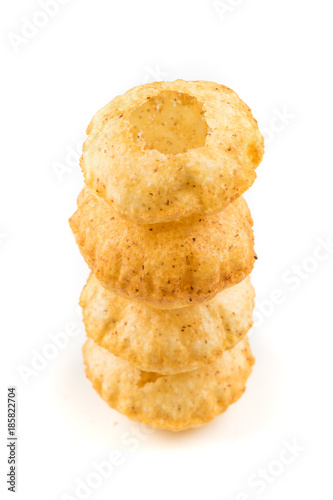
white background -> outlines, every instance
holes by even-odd
[[[123,462],[86,497],[96,500],[109,498],[180,499],[244,500],[262,498],[272,500],[330,498],[332,493],[332,287],[333,251],[319,242],[332,239],[332,6],[329,0],[226,0],[217,7],[212,1],[184,0],[69,1],[51,18],[40,17],[41,8],[37,0],[1,2],[1,209],[0,214],[1,308],[1,486],[7,499],[6,484],[6,386],[16,385],[18,400],[18,484],[15,498],[41,500],[84,498],[75,492],[79,479],[86,482],[95,469],[93,464],[107,460],[111,451],[119,450]],[[255,223],[257,261],[253,277],[257,294],[256,325],[250,336],[256,363],[243,398],[205,428],[178,434],[156,431],[151,433],[112,410],[95,393],[84,375],[81,350],[85,337],[77,301],[89,272],[72,238],[67,219],[74,211],[83,180],[75,152],[94,113],[113,97],[142,82],[176,78],[213,80],[233,88],[253,111],[266,138],[266,156],[257,171],[258,179],[246,195]],[[75,324],[77,334],[46,366],[23,380],[19,369],[32,366],[33,358],[51,342],[49,334],[63,332],[70,322]],[[46,24],[14,48],[13,35],[22,35],[25,19]],[[294,457],[282,450],[294,444],[298,447]],[[266,479],[256,482],[261,473]],[[60,176],[59,165],[66,171]]]

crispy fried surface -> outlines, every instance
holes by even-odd
[[[246,381],[250,374],[254,359],[250,350],[247,338],[245,338],[232,349],[226,352],[213,363],[190,372],[166,376],[141,371],[128,362],[117,357],[88,339],[83,348],[83,354],[86,367],[86,374],[95,389],[110,406],[130,418],[158,428],[177,431],[199,426],[209,422],[216,416],[223,412],[243,394]]]
[[[192,370],[212,362],[226,350],[231,348],[245,336],[252,325],[252,316],[254,305],[254,290],[248,277],[240,283],[219,293],[210,301],[191,307],[169,310],[159,310],[142,303],[122,298],[103,288],[92,273],[81,295],[80,304],[83,309],[83,317],[87,335],[99,345],[119,357],[129,361],[144,371],[169,374]]]
[[[115,98],[94,116],[87,130],[88,137],[84,145],[80,163],[88,186],[93,189],[125,217],[145,223],[165,222],[199,213],[211,214],[219,212],[251,186],[256,177],[255,170],[262,158],[264,150],[263,138],[249,108],[231,89],[213,82],[177,80],[173,82],[157,82],[136,87]]]
[[[90,269],[105,288],[124,297],[145,302],[151,306],[163,309],[170,309],[197,304],[214,297],[218,292],[243,280],[252,270],[255,258],[251,215],[245,200],[241,197],[229,204],[225,210],[216,215],[210,216],[195,215],[178,221],[150,225],[138,224],[123,218],[109,205],[87,188],[84,188],[78,198],[78,209],[70,219],[70,224],[80,250]]]

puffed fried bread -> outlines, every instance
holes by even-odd
[[[83,312],[83,318],[87,334],[95,343],[111,352],[116,356],[127,360],[142,370],[166,374],[177,373],[196,369],[215,360],[226,350],[231,348],[247,334],[252,325],[252,316],[254,305],[254,290],[249,277],[240,283],[217,294],[212,300],[195,306],[169,310],[157,309],[136,301],[130,301],[104,289],[92,273],[81,295],[80,302]]]
[[[136,87],[117,97],[95,114],[87,130],[87,137],[80,162],[86,184],[124,216],[139,222],[150,223],[166,222],[196,214],[211,214],[219,212],[248,189],[253,183],[256,177],[255,169],[261,161],[264,151],[263,138],[249,107],[228,87],[210,81],[191,81],[177,80],[172,82],[156,82]]]
[[[100,396],[112,407],[129,418],[157,428],[178,431],[200,426],[210,422],[213,418],[222,413],[233,403],[239,399],[245,390],[245,384],[251,372],[254,359],[250,349],[247,336],[232,349],[227,351],[213,363],[192,371],[171,375],[164,375],[142,371],[127,361],[116,357],[108,351],[94,343],[92,339],[88,339],[83,348],[83,354],[87,377]]]
[[[170,309],[194,305],[213,298],[219,292],[242,281],[251,272],[256,258],[251,215],[245,200],[241,197],[237,199],[218,214],[208,216],[196,215],[177,221],[152,225],[140,224],[124,219],[109,205],[88,188],[84,188],[78,198],[78,208],[70,220],[70,224],[80,250],[90,269],[105,288],[128,299],[142,301],[154,307],[165,309]]]

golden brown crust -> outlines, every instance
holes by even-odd
[[[249,108],[231,89],[213,82],[176,80],[172,82],[157,82],[136,87],[115,98],[94,116],[87,130],[88,137],[84,145],[80,163],[88,186],[93,189],[119,212],[128,218],[145,223],[165,222],[199,213],[218,213],[250,187],[256,178],[255,169],[260,162],[264,151],[263,138]],[[191,120],[196,125],[190,130]],[[185,144],[182,151],[180,146],[182,140]],[[171,153],[166,152],[169,143]]]
[[[78,198],[78,209],[70,219],[70,224],[80,250],[90,269],[105,288],[124,297],[145,302],[151,306],[163,309],[170,309],[192,305],[211,299],[219,292],[226,288],[242,281],[252,270],[255,258],[251,216],[245,200],[241,197],[229,204],[225,210],[214,216],[204,216],[196,215],[173,222],[150,225],[138,224],[123,218],[109,205],[85,187]]]
[[[161,375],[141,371],[126,361],[116,357],[109,352],[88,339],[83,348],[83,354],[86,367],[86,374],[95,389],[110,406],[130,418],[157,428],[179,431],[205,424],[224,411],[242,395],[245,389],[246,381],[250,374],[254,360],[246,337],[232,349],[226,352],[213,363],[190,372],[171,375]]]
[[[219,293],[212,300],[199,305],[166,311],[153,308],[145,304],[124,299],[104,289],[92,273],[81,295],[80,304],[83,309],[83,319],[88,337],[100,346],[117,356],[127,360],[144,371],[168,374],[190,371],[212,362],[226,350],[232,348],[245,336],[252,325],[252,316],[254,305],[254,290],[248,277],[240,283]]]

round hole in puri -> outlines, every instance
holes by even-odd
[[[175,91],[163,91],[147,100],[145,103],[133,110],[130,115],[129,120],[132,126],[131,130],[134,140],[143,144],[144,149],[157,150],[165,155],[184,153],[190,150],[199,148],[205,145],[208,127],[204,115],[202,104],[198,102],[196,98],[188,94]]]

